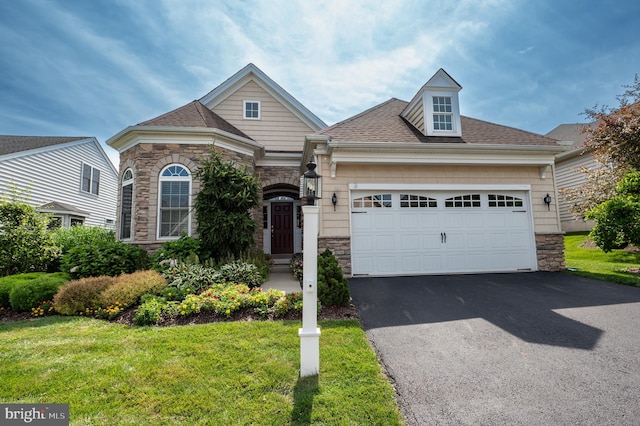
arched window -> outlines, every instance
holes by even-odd
[[[121,201],[120,224],[120,239],[127,239],[131,238],[132,216],[133,194],[133,173],[131,169],[127,169],[123,175],[121,189]]]
[[[190,208],[191,176],[187,168],[181,165],[170,165],[161,171],[159,183],[159,208],[158,233],[160,238],[174,237],[178,237],[184,232],[190,235]]]

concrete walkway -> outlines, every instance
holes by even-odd
[[[301,292],[301,287],[299,282],[294,277],[288,265],[276,264],[272,268],[269,274],[269,278],[261,287],[263,290],[274,289],[280,290],[289,293]]]

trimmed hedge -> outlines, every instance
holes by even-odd
[[[19,312],[25,312],[37,307],[43,302],[52,300],[60,287],[70,279],[69,274],[61,273],[41,274],[41,276],[31,279],[27,278],[26,280],[16,281],[9,293],[9,301],[12,309]]]
[[[89,277],[69,282],[61,287],[58,292],[54,297],[54,307],[57,312],[64,315],[72,315],[83,314],[94,309],[100,305],[100,294],[110,286],[114,284],[115,280],[114,277],[104,276],[98,277]]]

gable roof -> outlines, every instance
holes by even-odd
[[[56,201],[52,201],[43,205],[39,207],[39,210],[50,213],[69,214],[76,214],[82,216],[87,216],[91,213],[82,210],[70,204]]]
[[[245,84],[249,81],[253,81],[269,94],[275,98],[286,108],[297,117],[311,128],[317,131],[328,126],[325,123],[256,66],[250,63],[243,68],[199,100],[203,104],[212,109],[221,102],[235,92],[235,86],[240,86]]]
[[[505,126],[463,116],[461,117],[462,131],[462,137],[449,137],[425,136],[403,118],[400,116],[408,104],[408,102],[393,98],[357,115],[320,131],[319,134],[330,136],[333,141],[341,142],[375,142],[398,143],[445,143],[454,144],[458,143],[477,144],[542,145],[557,146],[556,141],[550,138],[533,133]]]
[[[546,136],[560,141],[571,141],[574,143],[570,145],[570,150],[574,150],[583,148],[584,143],[588,135],[584,130],[586,128],[592,126],[592,124],[571,123],[569,124],[561,124],[546,134]]]
[[[43,148],[66,143],[87,139],[90,137],[61,137],[39,136],[24,136],[0,135],[0,156],[14,153]]]
[[[179,127],[204,128],[215,128],[248,139],[253,139],[206,107],[199,100],[195,100],[187,104],[157,117],[138,124],[137,126],[156,126]]]

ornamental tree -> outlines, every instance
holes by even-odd
[[[254,234],[257,227],[256,221],[251,217],[251,210],[260,205],[258,180],[245,165],[240,166],[231,161],[227,162],[211,147],[210,156],[202,160],[199,168],[195,173],[195,177],[200,180],[201,184],[200,190],[196,196],[195,209],[198,225],[197,229],[200,240],[200,250],[205,258],[210,257],[218,260],[226,258],[237,258],[246,253],[254,244]]]

